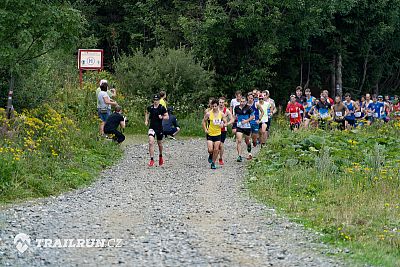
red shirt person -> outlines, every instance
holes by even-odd
[[[296,102],[296,97],[295,95],[291,95],[289,104],[287,105],[286,112],[287,116],[289,116],[290,120],[290,126],[291,130],[297,130],[300,126],[302,119],[301,115],[301,111],[305,112],[304,111],[304,106]]]

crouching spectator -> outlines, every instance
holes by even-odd
[[[176,116],[172,114],[173,110],[173,107],[168,107],[167,112],[168,110],[169,118],[168,120],[163,120],[162,125],[163,123],[163,133],[165,137],[168,137],[169,136],[170,138],[175,140],[175,136],[179,133],[180,129],[180,128],[178,124]]]
[[[104,133],[107,134],[113,134],[114,136],[113,138],[116,142],[121,143],[125,140],[125,136],[117,129],[120,125],[121,129],[125,128],[125,119],[126,118],[121,115],[122,111],[122,109],[120,106],[116,106],[115,109],[114,113],[111,114],[107,119],[105,123],[104,129]]]

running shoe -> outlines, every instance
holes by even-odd
[[[216,169],[216,166],[214,162],[212,162],[211,165],[211,169]]]
[[[150,160],[150,162],[148,164],[149,168],[150,167],[154,166],[154,162],[155,164],[154,160]]]
[[[250,142],[247,146],[247,151],[250,152],[251,152],[251,146]]]
[[[173,140],[175,140],[177,139],[173,136],[169,136],[168,135],[169,139]]]
[[[224,163],[223,159],[219,159],[219,165],[224,165]]]
[[[251,160],[253,157],[251,153],[250,152],[247,158],[247,160]]]
[[[211,163],[212,163],[212,155],[210,154],[208,158],[208,162]]]
[[[237,162],[242,162],[242,157],[240,156],[237,157]]]
[[[159,157],[159,166],[162,166],[164,163],[163,157]]]

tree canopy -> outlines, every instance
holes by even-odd
[[[216,88],[229,97],[235,90],[248,90],[254,87],[269,89],[276,98],[286,99],[288,94],[298,85],[311,88],[315,94],[322,89],[329,89],[333,95],[337,85],[343,86],[343,90],[358,96],[365,92],[394,93],[400,89],[400,70],[399,57],[400,41],[399,26],[400,0],[334,0],[328,1],[306,0],[223,0],[180,1],[172,0],[73,0],[68,2],[61,0],[34,1],[24,0],[5,0],[0,3],[0,70],[3,74],[7,69],[16,67],[54,49],[60,49],[72,55],[71,48],[104,48],[107,69],[113,71],[119,59],[124,55],[134,55],[139,50],[146,54],[159,47],[175,49],[184,48],[191,51],[196,61],[207,70],[215,73]],[[91,37],[91,42],[85,42],[84,36]]]

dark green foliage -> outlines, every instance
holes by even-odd
[[[288,94],[298,85],[311,87],[316,95],[320,89],[328,89],[332,87],[331,76],[334,69],[333,59],[340,54],[343,59],[343,80],[344,90],[359,95],[368,91],[395,93],[400,85],[397,77],[400,71],[398,60],[399,48],[399,18],[400,2],[383,0],[377,1],[357,1],[353,0],[339,1],[272,1],[268,0],[222,1],[213,0],[203,1],[162,1],[158,0],[136,1],[104,1],[97,0],[88,5],[76,0],[75,5],[85,11],[91,25],[90,29],[100,40],[100,45],[106,49],[107,62],[113,63],[122,52],[129,53],[138,49],[146,53],[159,46],[174,48],[185,46],[192,49],[195,57],[209,68],[215,70],[217,87],[226,94],[232,94],[237,89],[248,90],[255,86],[270,89],[275,99],[281,99],[285,102]]]
[[[120,85],[125,94],[130,97],[135,99],[144,98],[144,103],[151,104],[151,98],[153,94],[158,93],[162,90],[167,91],[167,99],[171,99],[174,102],[169,102],[177,107],[176,111],[185,112],[198,109],[201,104],[206,102],[212,91],[213,73],[208,71],[204,70],[200,64],[196,63],[191,52],[183,49],[171,49],[157,48],[148,54],[138,51],[133,56],[123,56],[116,66],[116,75]],[[219,91],[213,91],[214,95],[218,97]],[[135,101],[136,106],[141,101]]]

